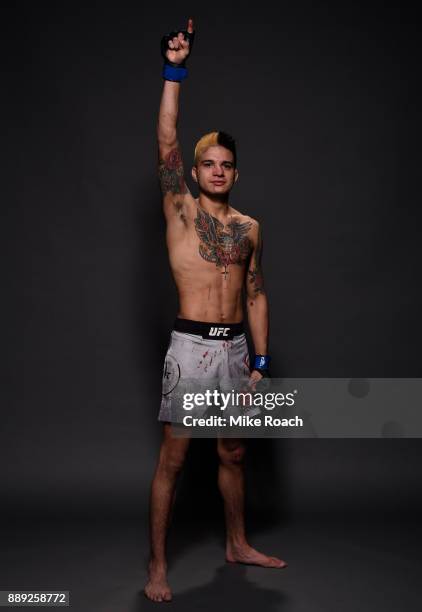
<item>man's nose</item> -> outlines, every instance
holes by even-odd
[[[222,176],[224,173],[224,169],[222,165],[215,164],[214,169],[214,170],[213,174],[218,176]]]

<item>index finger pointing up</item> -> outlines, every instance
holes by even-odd
[[[192,19],[188,19],[188,24],[187,29],[188,33],[193,33],[193,21]]]

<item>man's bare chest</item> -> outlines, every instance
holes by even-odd
[[[241,222],[237,219],[231,219],[228,223],[224,224],[210,214],[197,207],[197,215],[193,220],[188,229],[190,236],[189,242],[191,246],[199,255],[204,261],[214,265],[226,272],[229,266],[243,266],[248,259],[252,249],[252,245],[248,235],[251,228],[251,222]]]

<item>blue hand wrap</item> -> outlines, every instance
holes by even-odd
[[[269,368],[270,356],[264,355],[257,355],[255,356],[254,365],[254,369],[261,370],[266,370]]]
[[[164,64],[162,76],[166,80],[177,82],[180,82],[188,77],[188,72],[187,68],[183,67],[178,67],[172,66],[168,64]]]
[[[164,65],[162,75],[165,80],[180,82],[188,77],[188,72],[185,65],[186,61],[190,55],[192,50],[195,32],[190,33],[183,30],[174,31],[163,37],[161,41],[161,54],[164,59]],[[169,61],[167,57],[167,51],[169,50],[168,43],[173,37],[177,37],[179,32],[183,33],[185,41],[189,41],[189,54],[182,63],[176,64]]]

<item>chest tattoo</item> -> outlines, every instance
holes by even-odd
[[[199,248],[199,253],[203,259],[211,263],[215,263],[217,268],[224,268],[223,274],[226,279],[227,275],[227,269],[230,264],[241,265],[245,262],[249,255],[251,248],[250,240],[247,238],[247,234],[252,226],[251,222],[240,223],[239,221],[230,221],[226,226],[213,216],[199,209],[195,221],[195,228],[200,241]]]

